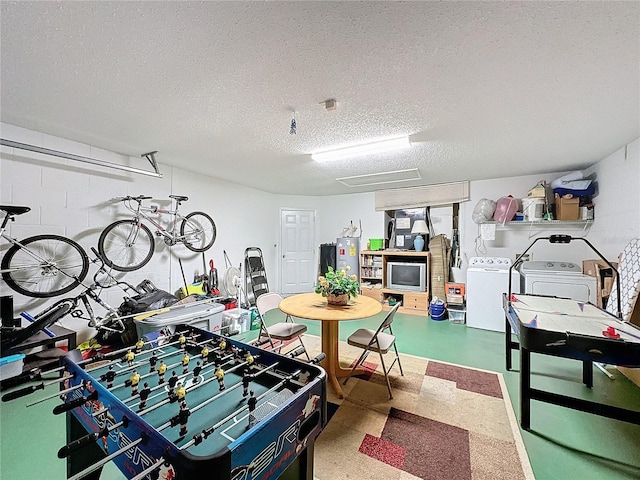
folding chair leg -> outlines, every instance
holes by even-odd
[[[308,353],[307,349],[302,340],[302,338],[300,335],[298,338],[300,343],[304,349],[304,353],[306,357],[308,362],[312,361]]]
[[[402,376],[404,376],[403,371],[400,360],[399,354],[396,346],[394,342],[394,348],[395,352],[401,375]]]
[[[393,399],[393,397],[390,382],[388,375],[388,373],[386,369],[382,352],[378,351],[379,355],[380,358],[383,371],[387,385],[389,394],[389,399]]]
[[[349,379],[353,374],[356,368],[362,364],[366,359],[369,353],[369,351],[368,350],[364,350],[360,357],[358,359],[354,364],[354,365],[349,374],[345,379],[342,385],[346,385]]]

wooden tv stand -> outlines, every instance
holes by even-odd
[[[389,309],[389,298],[395,299],[402,302],[399,312],[427,316],[430,297],[430,252],[424,252],[387,250],[374,251],[365,250],[360,252],[360,277],[361,283],[367,282],[372,284],[374,288],[361,287],[361,294],[375,298],[383,303],[383,309]],[[426,290],[422,292],[387,288],[387,265],[389,261],[405,262],[410,261],[424,262],[427,266]]]

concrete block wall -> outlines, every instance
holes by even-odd
[[[96,247],[99,234],[105,226],[128,213],[121,204],[110,200],[117,196],[142,194],[154,197],[153,203],[170,206],[169,194],[187,195],[191,199],[180,207],[183,212],[200,210],[211,214],[219,232],[215,244],[205,255],[205,260],[214,259],[220,278],[226,270],[224,251],[235,267],[242,263],[246,247],[261,247],[271,290],[279,291],[280,271],[280,209],[314,209],[316,213],[316,244],[332,242],[351,221],[362,222],[363,239],[384,237],[384,213],[375,211],[373,194],[358,194],[322,197],[275,195],[161,164],[161,152],[158,157],[163,178],[159,179],[10,148],[2,147],[0,151],[0,203],[29,205],[33,211],[19,217],[10,227],[11,235],[20,238],[43,233],[55,233],[73,238],[89,252],[91,247]],[[596,175],[599,189],[595,209],[596,221],[586,230],[580,225],[560,229],[498,228],[495,240],[477,246],[478,227],[470,218],[478,199],[485,198],[497,199],[509,194],[521,199],[540,179],[551,181],[567,172],[563,172],[471,182],[471,200],[460,205],[460,235],[463,264],[456,281],[465,281],[466,260],[475,255],[516,257],[536,236],[563,233],[586,237],[610,259],[614,259],[631,238],[640,236],[640,138],[596,164],[584,173]],[[153,260],[142,270],[118,276],[133,285],[147,278],[161,289],[173,292],[184,284],[177,259],[182,259],[186,278],[190,282],[195,273],[203,273],[202,256],[179,246],[170,248],[159,242]],[[151,169],[144,159],[128,156],[10,125],[0,123],[0,136],[7,139],[122,164]],[[546,244],[534,252],[534,259],[566,260],[578,262],[593,255],[579,243],[566,248]],[[35,312],[54,301],[21,297],[10,290],[0,280],[0,294],[13,294],[17,313],[22,310]],[[451,237],[451,207],[432,208],[436,233],[444,233]],[[66,318],[61,324],[81,332],[80,341],[93,335],[85,321]],[[101,296],[114,307],[122,303],[122,292],[113,289]],[[0,247],[0,256],[7,250],[4,242]],[[96,270],[92,267],[88,281]]]

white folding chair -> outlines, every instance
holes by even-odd
[[[260,295],[256,300],[256,305],[260,318],[261,323],[258,341],[260,343],[261,339],[265,339],[264,343],[269,343],[272,349],[280,353],[285,342],[297,339],[303,350],[296,350],[294,356],[298,356],[304,353],[309,361],[310,359],[307,350],[302,340],[302,334],[307,331],[306,325],[294,323],[291,316],[287,315],[285,322],[279,322],[268,326],[266,322],[266,316],[267,312],[278,309],[280,303],[283,299],[278,293],[271,292]],[[273,340],[279,341],[278,346]]]
[[[355,363],[349,375],[343,383],[345,385],[357,367],[363,364],[370,352],[377,352],[379,355],[389,394],[389,399],[393,398],[391,387],[388,374],[397,361],[399,367],[401,376],[404,376],[396,344],[396,338],[393,334],[391,326],[395,315],[401,303],[399,301],[387,314],[377,330],[365,329],[359,329],[347,338],[347,344],[363,349],[362,354]],[[384,356],[391,348],[393,347],[395,354],[395,358],[388,369],[385,367]]]

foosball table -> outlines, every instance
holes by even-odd
[[[136,345],[103,359],[83,359],[77,350],[62,359],[60,397],[65,401],[54,408],[54,413],[67,415],[67,444],[60,449],[57,456],[67,459],[68,480],[97,479],[103,466],[112,460],[128,479],[220,479],[239,480],[289,478],[313,480],[313,444],[326,424],[326,379],[324,371],[313,362],[307,363],[200,329],[179,325],[173,334],[154,332],[143,337]]]

